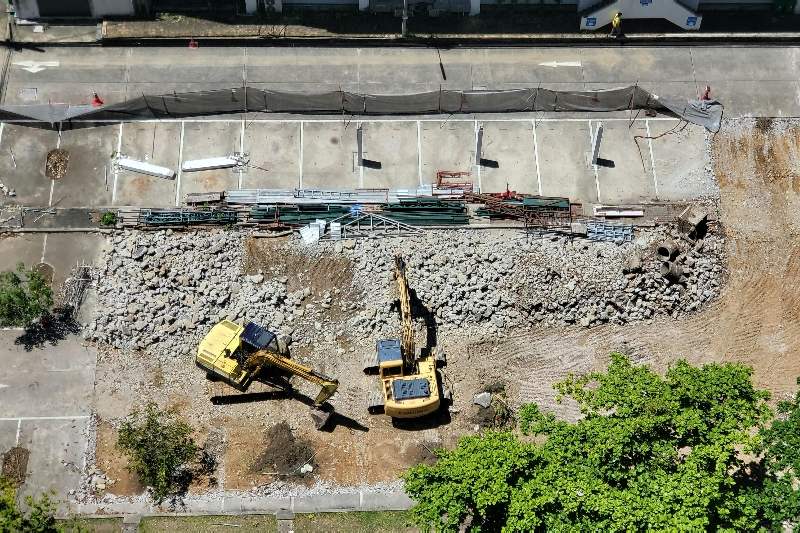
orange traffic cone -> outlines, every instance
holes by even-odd
[[[93,96],[92,105],[98,107],[103,105],[103,100],[96,94],[98,93],[93,93]]]
[[[199,44],[195,41],[193,37],[191,39],[190,37],[189,48],[190,49],[197,49],[199,48]]]

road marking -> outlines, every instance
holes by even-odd
[[[650,139],[651,135],[649,126],[649,122],[650,121],[646,120],[646,129],[647,133],[651,164],[654,184],[655,195],[657,199],[659,196],[656,172],[654,160],[654,155],[652,145],[652,139]]]
[[[112,195],[112,205],[115,205],[116,199],[117,183],[118,179],[119,167],[116,165],[114,173],[114,181]],[[118,158],[121,154],[122,134],[123,127],[123,123],[124,122],[120,121],[119,133],[118,138],[118,143],[116,155]]]
[[[32,73],[36,73],[45,70],[45,67],[59,67],[59,61],[36,62],[32,61],[22,61],[20,62],[15,62],[12,64],[17,65],[22,67],[22,69]]]
[[[91,418],[91,415],[73,415],[71,416],[37,416],[29,417],[25,416],[19,417],[0,417],[0,422],[5,421],[20,421],[20,425],[22,420],[70,420],[87,419]]]
[[[176,188],[175,205],[180,207],[180,183],[182,167],[182,154],[184,142],[184,128],[185,124],[182,120],[181,124],[181,128],[179,148],[179,162],[177,174],[176,184]]]
[[[417,119],[417,130],[418,160],[418,168],[419,186],[422,186],[422,159],[421,136],[421,121]]]
[[[242,119],[241,127],[240,144],[240,152],[243,158],[244,150],[244,136],[246,124],[245,123],[245,119]],[[238,178],[238,188],[241,189],[242,185],[243,170],[244,169],[240,168]]]
[[[477,161],[478,189],[479,191],[483,192],[482,186],[481,159],[480,154],[476,152],[475,157],[475,161]],[[478,128],[479,128],[477,119],[474,122],[474,126],[476,138],[475,146],[477,150],[477,142]]]
[[[44,263],[46,248],[47,239],[48,233],[46,233],[44,234],[43,243],[43,249],[41,258],[40,263]]]
[[[538,150],[538,146],[536,130],[536,121],[535,119],[531,121],[533,126],[532,130],[533,132],[534,150],[538,190],[540,197],[542,194],[542,186],[541,181],[539,161]]]
[[[0,384],[0,388],[10,387],[9,386],[9,385],[4,384]]]
[[[299,188],[302,189],[303,187],[303,180],[302,182],[303,174],[303,155],[304,133],[304,124],[302,120],[300,123],[300,139],[299,162]]]
[[[15,445],[16,447],[19,443],[19,440],[21,428],[21,425],[22,419],[19,419],[17,428],[15,441]]]
[[[544,62],[537,64],[540,66],[545,66],[555,68],[560,66],[577,67],[581,67],[582,63],[579,61],[568,61],[566,62],[552,61],[550,62]]]
[[[601,204],[600,190],[598,169],[598,165],[592,165],[594,168],[597,196],[597,202]],[[589,119],[588,124],[589,122],[590,150],[594,140],[591,121]]]

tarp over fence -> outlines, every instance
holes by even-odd
[[[156,95],[145,95],[119,103],[100,107],[57,104],[5,106],[0,107],[0,121],[31,120],[54,123],[75,119],[83,121],[104,120],[137,120],[159,118],[178,118],[251,112],[305,114],[400,115],[510,112],[609,111],[649,108],[665,108],[658,97],[637,86],[591,91],[555,91],[543,88],[467,91],[443,90],[403,95],[368,95],[343,91],[315,93],[283,92],[243,87],[210,91]],[[704,110],[693,108],[692,119],[713,121],[711,115],[703,117]]]

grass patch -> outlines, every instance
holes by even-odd
[[[118,533],[122,530],[123,522],[123,518],[75,518],[67,520],[57,520],[59,526],[63,527],[63,531],[67,533]]]
[[[384,532],[419,532],[420,530],[411,525],[411,511],[391,511],[371,512],[358,512],[299,514],[295,515],[294,524],[294,531],[298,533],[333,533],[357,531],[361,533]]]
[[[202,516],[180,517],[143,517],[140,523],[139,533],[174,532],[209,533],[214,532],[276,532],[275,515],[230,515],[228,516]],[[221,524],[234,524],[242,527],[232,527]]]

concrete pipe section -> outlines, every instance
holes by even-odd
[[[657,251],[658,257],[660,261],[666,262],[670,261],[675,258],[678,254],[680,250],[677,244],[672,239],[667,239],[662,243],[658,246]]]

